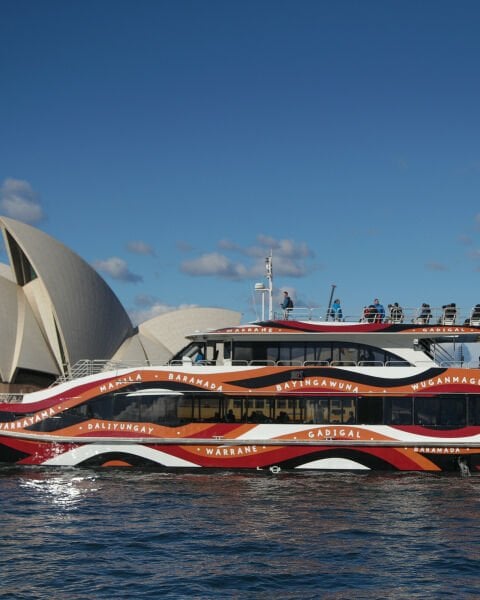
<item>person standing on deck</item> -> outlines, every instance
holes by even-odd
[[[342,321],[343,319],[343,315],[341,306],[340,301],[339,299],[335,299],[333,305],[332,303],[331,311],[331,315],[334,321]]]
[[[383,322],[385,317],[385,311],[384,306],[380,303],[378,298],[377,297],[374,301],[374,306],[376,310],[376,317],[375,322]]]
[[[289,318],[289,314],[290,312],[293,308],[293,303],[287,291],[284,291],[284,298],[282,304],[281,302],[281,306],[284,311],[284,317],[286,320]]]

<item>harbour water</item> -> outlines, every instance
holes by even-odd
[[[480,594],[480,477],[421,474],[269,473],[159,473],[114,469],[110,470],[26,469],[7,467],[0,468],[1,550],[1,599],[153,599],[162,598],[235,599],[478,598]]]

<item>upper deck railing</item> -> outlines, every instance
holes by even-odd
[[[354,314],[336,313],[331,309],[323,307],[296,307],[292,309],[274,311],[274,319],[305,320],[331,322],[348,322],[352,323],[365,322],[403,323],[435,325],[471,325],[480,326],[480,304],[466,309],[451,305],[447,305],[440,307],[433,307],[426,304],[419,307],[411,308],[406,308],[389,305],[385,307],[385,312],[383,316],[375,312],[370,306],[366,306],[361,313]]]

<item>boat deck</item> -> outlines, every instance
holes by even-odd
[[[398,308],[388,304],[385,308],[385,316],[380,322],[377,315],[368,314],[368,306],[354,314],[343,314],[341,319],[336,319],[329,309],[324,307],[296,307],[286,312],[282,310],[274,312],[272,320],[281,320],[287,317],[289,320],[350,323],[373,322],[416,324],[466,325],[480,326],[480,305],[464,308],[449,305],[438,307],[425,306],[415,307],[400,307],[400,314]]]

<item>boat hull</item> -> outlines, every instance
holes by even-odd
[[[321,440],[225,439],[170,439],[154,440],[123,437],[103,437],[84,439],[65,439],[49,435],[27,435],[9,433],[0,435],[0,462],[19,465],[30,465],[60,467],[116,467],[149,468],[165,470],[193,469],[222,470],[295,470],[396,471],[461,472],[467,469],[471,474],[480,473],[480,444],[457,438],[418,441],[404,440],[367,440],[351,441],[344,439]],[[347,434],[359,428],[342,430]]]

